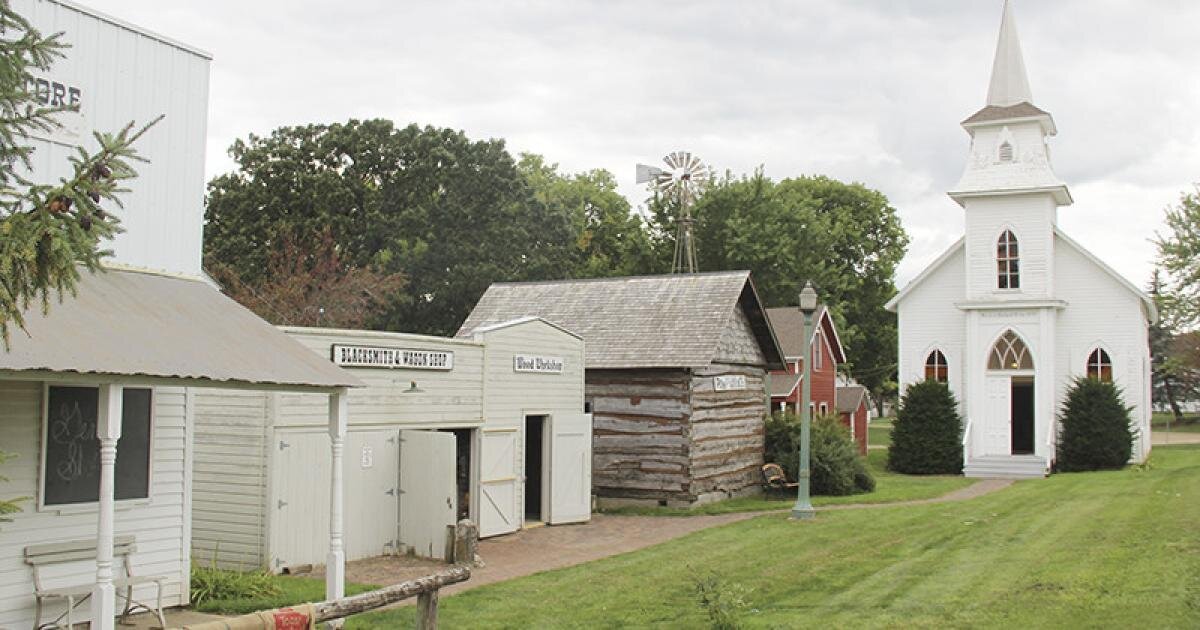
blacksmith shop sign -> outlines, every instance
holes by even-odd
[[[714,391],[724,391],[745,390],[747,387],[747,381],[745,375],[729,375],[725,376],[714,376]]]
[[[562,373],[564,366],[564,359],[560,357],[520,355],[514,355],[514,372],[521,372],[550,373]]]
[[[451,370],[453,366],[453,352],[367,346],[332,344],[332,360],[336,365],[344,367],[359,367],[438,370]]]

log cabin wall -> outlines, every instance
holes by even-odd
[[[765,415],[767,411],[766,371],[762,367],[715,363],[708,367],[694,371],[691,380],[692,400],[690,466],[692,479],[691,494],[695,503],[705,503],[759,491],[761,483],[761,467],[764,463]],[[727,391],[715,391],[714,376],[745,376],[746,388]]]
[[[593,491],[599,498],[640,502],[667,502],[671,504],[690,504],[696,499],[690,488],[691,401],[690,392],[692,377],[687,369],[587,369],[585,380],[585,398],[592,403],[593,423]]]

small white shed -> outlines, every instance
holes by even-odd
[[[352,373],[367,385],[348,394],[350,422],[346,442],[346,550],[348,559],[409,552],[428,557],[445,558],[446,527],[465,517],[478,523],[482,537],[510,533],[536,521],[555,524],[584,521],[590,517],[591,420],[583,411],[583,341],[576,335],[540,319],[523,319],[478,330],[469,338],[453,339],[401,333],[284,327],[289,336]],[[198,560],[243,568],[263,566],[279,572],[324,561],[329,479],[324,401],[306,394],[213,390],[197,394],[193,547]]]

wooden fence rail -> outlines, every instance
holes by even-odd
[[[294,625],[297,615],[303,615],[305,623],[309,616],[317,623],[333,621],[388,605],[414,596],[418,597],[416,626],[420,630],[434,630],[437,626],[437,614],[438,592],[442,587],[468,580],[472,571],[466,566],[458,565],[439,572],[372,591],[331,601],[257,613],[229,619],[185,626],[183,630],[227,630],[231,628],[273,630],[277,628],[307,627],[307,623],[302,626]]]

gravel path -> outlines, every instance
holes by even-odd
[[[1154,431],[1152,434],[1152,445],[1187,444],[1200,444],[1200,433],[1184,432],[1176,432]]]

